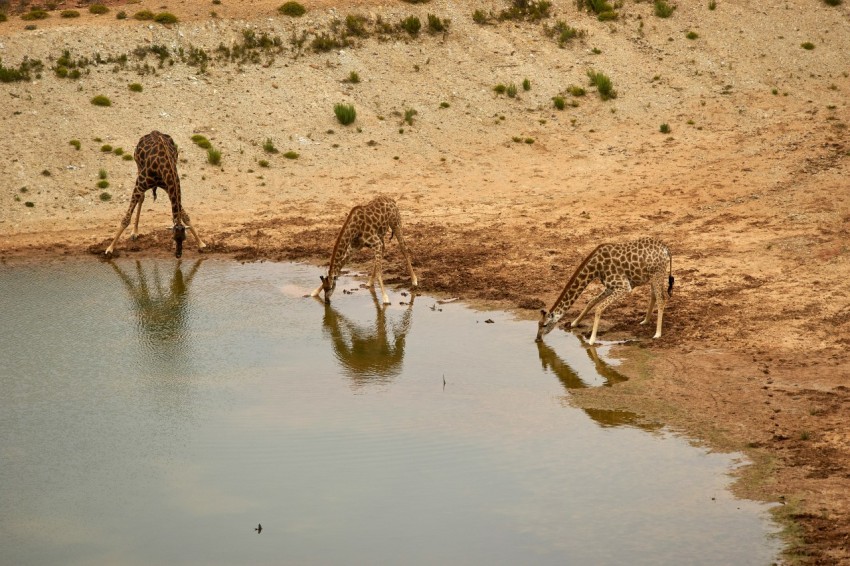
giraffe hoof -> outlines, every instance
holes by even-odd
[[[138,235],[136,234],[132,234],[131,233],[130,238],[132,241],[136,241],[138,239]]]

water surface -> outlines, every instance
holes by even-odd
[[[383,309],[369,291],[337,292],[332,307],[302,296],[317,285],[319,270],[310,266],[185,260],[51,263],[0,268],[0,542],[3,564],[769,564],[778,552],[764,505],[733,499],[727,490],[734,455],[711,454],[659,428],[634,426],[636,416],[612,411],[582,411],[569,406],[569,388],[607,385],[621,378],[570,335],[557,330],[535,345],[535,325],[498,312],[480,313],[455,303],[441,305],[433,298],[389,292],[394,304]],[[354,279],[341,278],[343,289],[357,289]]]

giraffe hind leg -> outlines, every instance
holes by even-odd
[[[650,283],[650,294],[649,303],[646,315],[640,323],[642,325],[646,325],[649,321],[656,303],[656,298],[657,294],[656,287],[656,283],[653,279]]]
[[[661,337],[662,333],[662,324],[664,308],[665,308],[668,297],[665,287],[666,278],[665,273],[661,273],[658,278],[653,287],[654,294],[657,304],[658,313],[657,317],[656,332],[653,338],[656,339]]]

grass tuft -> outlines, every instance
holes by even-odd
[[[348,125],[354,122],[356,118],[356,110],[352,104],[337,103],[334,107],[334,112],[339,122],[344,125]]]
[[[602,100],[609,100],[617,97],[617,94],[613,87],[611,79],[605,74],[588,69],[587,74],[592,85],[596,87]]]
[[[89,6],[89,12],[93,14],[100,15],[107,13],[109,10],[105,5],[101,4],[93,4]]]
[[[296,159],[300,156],[297,152],[293,151],[288,151],[282,155],[286,158],[289,159]]]
[[[298,2],[292,1],[288,1],[279,7],[278,10],[282,15],[293,17],[298,17],[302,16],[306,13],[306,9],[303,5]]]
[[[91,104],[96,106],[107,107],[111,106],[111,100],[107,97],[103,95],[97,95],[90,100]]]
[[[178,22],[178,18],[173,14],[169,12],[162,12],[157,14],[153,18],[155,22],[162,24],[174,24]]]
[[[221,155],[222,157],[221,151],[210,147],[207,151],[207,159],[210,164],[216,166],[220,165],[221,161]]]
[[[668,4],[665,0],[654,0],[654,14],[658,17],[663,18],[667,18],[671,16],[675,10],[677,6]]]
[[[69,141],[69,145],[73,146],[78,152],[81,148],[81,144],[80,140],[76,139],[74,139]]]

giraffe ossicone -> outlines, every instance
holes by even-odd
[[[158,131],[153,131],[140,138],[134,152],[134,159],[138,168],[136,181],[129,208],[120,223],[117,233],[104,253],[108,256],[112,256],[116,242],[130,223],[134,209],[137,208],[135,220],[130,236],[133,241],[138,237],[138,225],[146,190],[151,189],[155,201],[157,188],[163,188],[168,194],[171,204],[173,223],[172,231],[176,246],[175,256],[179,258],[182,254],[182,246],[186,236],[185,232],[188,228],[197,242],[199,249],[203,250],[206,246],[192,226],[188,215],[182,207],[180,181],[177,171],[177,147],[171,137]]]
[[[374,263],[366,287],[373,287],[376,279],[381,290],[383,304],[389,304],[390,300],[385,290],[382,275],[382,264],[385,247],[384,236],[390,230],[390,241],[394,236],[398,242],[411,278],[411,286],[414,290],[418,285],[418,280],[414,272],[406,247],[402,231],[400,215],[395,200],[386,196],[378,196],[367,204],[354,206],[351,210],[337,237],[331,256],[327,274],[320,276],[322,283],[310,296],[316,297],[324,291],[324,301],[329,303],[337,282],[340,272],[353,251],[366,247],[373,248],[375,255]]]
[[[598,278],[606,288],[589,302],[581,313],[571,322],[570,327],[575,328],[592,308],[596,307],[592,331],[588,341],[591,345],[595,343],[601,315],[606,308],[624,297],[635,288],[650,283],[650,300],[648,310],[641,324],[647,324],[656,305],[658,310],[655,338],[661,337],[663,313],[667,299],[672,290],[674,279],[672,275],[672,256],[667,246],[657,239],[646,237],[624,243],[600,245],[586,257],[568,281],[564,289],[549,311],[542,310],[536,340],[541,341],[559,322],[589,284]]]

